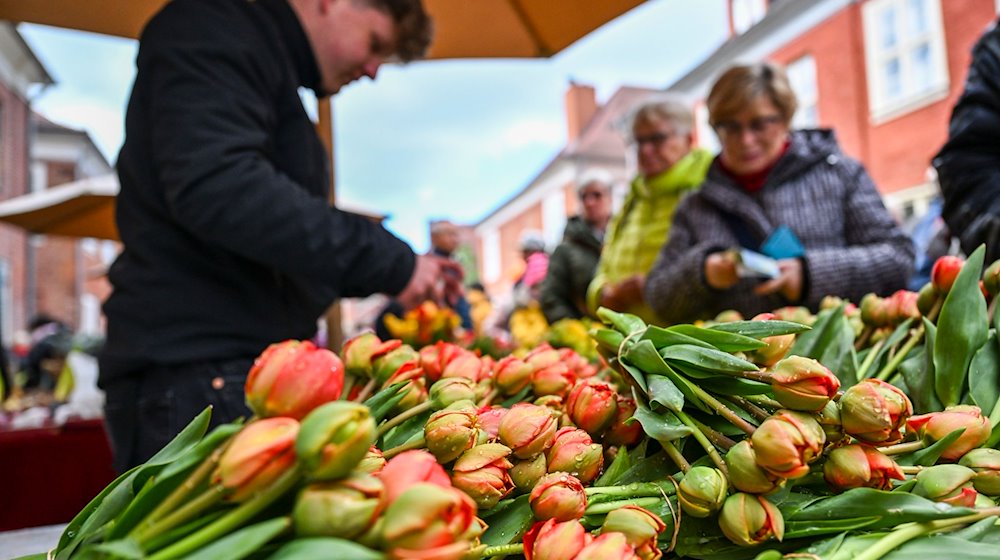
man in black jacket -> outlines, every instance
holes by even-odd
[[[980,39],[974,49],[964,91],[953,110],[949,127],[949,139],[932,162],[937,171],[944,200],[942,215],[952,233],[960,239],[962,250],[969,254],[982,244],[986,244],[986,264],[1000,258],[1000,28],[994,23]]]
[[[271,342],[311,338],[324,311],[337,299],[387,292],[410,307],[441,290],[438,280],[449,264],[432,256],[416,256],[407,244],[367,219],[328,206],[328,157],[298,94],[301,86],[326,96],[365,76],[374,79],[381,62],[393,57],[406,61],[421,56],[430,41],[430,22],[419,0],[172,0],[149,22],[140,39],[136,77],[126,115],[126,140],[117,162],[121,185],[116,218],[125,249],[108,272],[114,291],[104,306],[109,332],[101,361],[100,383],[107,393],[106,415],[118,470],[145,461],[209,403],[215,425],[249,413],[242,394],[245,377],[255,357]]]

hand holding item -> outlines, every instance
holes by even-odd
[[[735,286],[739,279],[738,267],[739,261],[738,254],[733,251],[722,251],[709,254],[706,258],[704,264],[704,277],[707,284],[711,287],[718,290],[727,290]]]
[[[601,305],[614,310],[623,310],[628,308],[631,304],[642,302],[643,295],[644,279],[643,275],[633,275],[618,282],[610,284],[603,289],[601,293]]]
[[[426,300],[430,300],[440,304],[446,301],[454,301],[461,292],[462,269],[455,261],[432,255],[417,255],[414,270],[409,282],[403,290],[398,294],[397,299],[404,309],[413,309]]]
[[[796,302],[800,300],[802,296],[803,280],[803,274],[802,261],[797,258],[790,258],[778,260],[779,275],[775,278],[764,282],[757,286],[754,291],[759,295],[766,295],[774,293],[780,293],[790,302]]]

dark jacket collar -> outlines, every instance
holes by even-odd
[[[255,2],[268,12],[274,19],[288,51],[293,60],[299,84],[313,90],[318,95],[324,95],[320,88],[320,75],[316,59],[306,34],[297,15],[286,0],[249,0]]]

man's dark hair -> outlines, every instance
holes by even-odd
[[[397,43],[396,56],[400,61],[406,62],[421,58],[424,56],[432,38],[433,32],[432,22],[423,5],[423,0],[365,0],[369,5],[387,12],[392,18],[396,26],[397,36]]]

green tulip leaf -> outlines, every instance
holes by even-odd
[[[252,554],[274,538],[290,529],[292,525],[291,517],[279,517],[245,527],[225,536],[210,544],[184,557],[187,560],[214,560],[222,558],[229,560],[240,560]]]
[[[905,466],[930,466],[934,465],[947,448],[956,440],[961,436],[966,428],[958,428],[936,442],[929,446],[911,453],[896,456],[895,459],[898,464]]]
[[[652,411],[642,403],[637,401],[637,408],[632,418],[640,422],[646,435],[658,441],[672,442],[685,437],[693,433],[692,429],[684,424],[672,413],[667,411],[660,413]]]
[[[684,396],[680,389],[668,378],[662,375],[650,375],[646,378],[648,385],[648,394],[650,401],[658,404],[673,412],[677,412],[682,410],[685,401]]]
[[[766,394],[771,391],[770,384],[746,379],[731,377],[717,377],[710,379],[706,379],[698,383],[700,387],[712,393],[719,395],[731,395],[746,396]]]
[[[379,423],[387,417],[395,406],[407,395],[403,389],[407,386],[408,382],[404,381],[392,384],[382,389],[367,399],[364,403],[371,411],[371,415],[376,424]]]
[[[665,329],[671,332],[683,334],[695,339],[703,341],[724,352],[735,352],[748,351],[764,347],[768,344],[758,339],[737,333],[727,332],[715,329],[708,329],[690,325],[675,325]]]
[[[631,468],[633,463],[629,454],[627,447],[623,445],[619,447],[614,459],[601,475],[592,485],[597,487],[606,486],[612,486],[616,484],[623,474]]]
[[[130,470],[117,478],[75,516],[66,527],[56,548],[55,560],[65,560],[71,557],[77,548],[96,534],[110,521],[124,511],[149,479],[162,471],[165,466],[180,457],[197,444],[207,431],[212,409],[208,407],[198,415],[170,442],[145,463]]]
[[[975,354],[970,364],[969,373],[970,396],[973,402],[986,414],[991,414],[1000,399],[1000,349],[996,331],[991,331],[988,340]]]
[[[938,403],[932,387],[929,382],[931,376],[927,372],[928,361],[925,347],[919,346],[899,365],[899,371],[907,387],[906,393],[910,398],[916,414],[921,414],[937,410],[931,407]]]
[[[907,336],[911,327],[913,322],[913,318],[908,318],[897,326],[896,328],[878,349],[870,367],[868,372],[873,373],[880,370],[889,352]],[[871,377],[870,375],[865,377]]]
[[[684,344],[697,346],[705,348],[715,348],[712,344],[695,337],[691,336],[673,328],[664,328],[656,326],[649,326],[640,339],[650,341],[657,349],[659,349],[678,344]]]
[[[946,506],[912,494],[891,492],[865,488],[856,488],[838,495],[819,498],[801,507],[785,516],[786,535],[802,534],[811,530],[816,523],[830,523],[836,520],[845,520],[873,518],[862,527],[869,529],[878,529],[890,527],[909,522],[920,522],[959,517],[972,514],[974,510],[967,508]]]
[[[410,441],[414,438],[423,436],[424,427],[427,421],[434,412],[433,410],[427,410],[407,420],[395,427],[389,430],[382,439],[382,445],[378,448],[387,450],[398,446]]]
[[[618,481],[617,485],[623,485],[640,482],[647,482],[651,481],[664,480],[679,471],[677,467],[666,455],[662,450],[650,456],[638,459],[634,458],[641,456],[637,453],[633,454],[633,465],[622,475]],[[685,520],[689,519],[685,516]]]
[[[958,404],[967,386],[967,374],[972,357],[987,340],[988,324],[986,303],[979,286],[984,256],[985,246],[979,246],[966,261],[944,301],[937,323],[938,331],[933,357],[935,368],[934,386],[937,397],[945,407]]]
[[[934,535],[917,538],[905,544],[883,556],[883,560],[913,560],[919,558],[948,558],[966,560],[994,560],[1000,556],[1000,547],[993,543],[981,543],[967,540],[950,535]]]
[[[789,355],[797,355],[820,360],[827,349],[839,334],[840,324],[839,319],[843,319],[844,303],[835,308],[826,309],[820,312],[810,331],[799,335],[789,352]]]
[[[48,556],[47,553],[39,553],[18,557],[12,560],[47,560]]]
[[[520,391],[514,395],[505,400],[501,403],[502,407],[506,408],[510,408],[515,404],[526,400],[527,396],[531,393],[531,386],[532,385],[528,384]]]
[[[384,560],[387,556],[379,552],[372,550],[357,543],[342,539],[327,537],[312,537],[310,538],[298,538],[288,542],[267,558],[267,560],[314,560],[322,558],[361,560]],[[223,555],[215,558],[228,558]]]
[[[620,313],[604,307],[598,307],[596,314],[605,324],[608,324],[623,334],[629,336],[648,327],[642,319],[635,315],[627,313]]]
[[[811,330],[812,327],[796,322],[777,320],[757,321],[749,320],[747,321],[737,321],[712,325],[709,329],[746,336],[757,339],[788,334],[796,334]]]
[[[481,543],[491,546],[505,545],[520,541],[524,534],[531,526],[534,521],[534,517],[528,500],[529,496],[525,494],[517,497],[506,507],[494,514],[483,518],[488,527],[481,538]]]
[[[668,364],[684,364],[711,371],[722,373],[736,374],[748,371],[756,371],[760,370],[755,364],[714,348],[704,348],[697,346],[685,344],[679,344],[660,349],[660,354]]]
[[[117,560],[140,560],[145,558],[144,552],[134,540],[130,539],[119,539],[88,546],[82,549],[79,555],[85,558],[111,558]]]
[[[987,542],[996,544],[1000,544],[1000,526],[996,525],[997,519],[994,517],[983,519],[963,529],[950,533],[949,536],[969,541],[978,542]]]
[[[644,394],[648,392],[648,387],[646,381],[646,376],[641,369],[623,361],[618,364],[624,371],[628,373],[635,383],[641,390]]]

